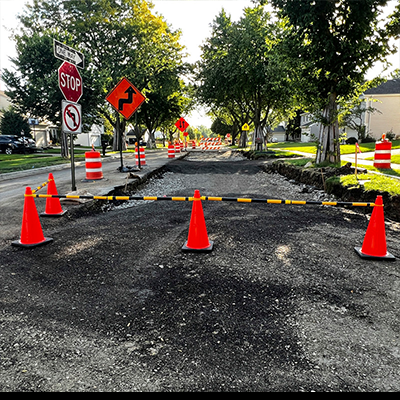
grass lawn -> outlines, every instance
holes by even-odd
[[[370,190],[385,191],[393,195],[400,195],[400,179],[392,179],[386,176],[377,174],[358,174],[358,180],[356,179],[355,175],[348,175],[340,177],[340,181],[343,186],[354,187],[360,186],[359,180],[362,180],[365,190]]]
[[[275,148],[279,148],[287,150],[304,152],[305,153],[316,154],[316,143],[310,142],[298,142],[285,142],[281,143],[276,143],[268,144],[268,148],[274,149]],[[375,143],[361,143],[359,145],[361,152],[371,152],[375,150]],[[342,155],[349,154],[354,154],[355,150],[355,145],[340,145]],[[400,148],[400,140],[392,141],[392,149],[396,149]]]
[[[24,155],[25,154],[15,154],[7,155],[3,153],[0,153],[0,173],[4,173],[13,172],[55,165],[61,164],[65,164],[70,163],[70,160],[62,158],[61,156],[55,156],[49,155],[45,153]],[[84,159],[84,154],[77,154],[74,158],[78,160],[80,159]]]
[[[69,164],[71,160],[60,157],[60,148],[54,148],[52,149],[46,149],[39,153],[35,153],[27,155],[21,154],[15,154],[7,155],[3,153],[0,153],[0,174],[25,170],[61,164]],[[85,152],[91,151],[91,147],[74,147],[74,159],[77,161],[83,161],[85,157]],[[135,153],[134,149],[130,148],[122,153]],[[120,153],[111,151],[106,153],[108,155]]]

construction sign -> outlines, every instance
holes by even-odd
[[[107,95],[106,99],[125,119],[129,120],[135,112],[142,104],[147,98],[131,83],[124,77],[111,92]]]
[[[175,124],[176,127],[182,132],[183,132],[190,126],[184,118],[180,118]]]

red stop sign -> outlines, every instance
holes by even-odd
[[[65,60],[58,70],[58,74],[59,86],[66,100],[72,102],[77,103],[81,97],[83,93],[83,84],[82,79],[75,65],[68,63]]]

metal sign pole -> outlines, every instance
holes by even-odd
[[[140,150],[140,141],[141,137],[140,132],[140,128],[138,127],[137,116],[137,112],[135,112],[135,122],[136,138],[136,142],[137,146],[136,150],[137,150],[138,163],[138,167],[139,171],[141,169]]]
[[[73,135],[74,134],[70,133],[70,143],[71,161],[71,175],[72,187],[72,191],[76,191],[77,190],[76,188],[75,173],[74,154]]]

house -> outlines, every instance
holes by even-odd
[[[27,120],[31,122],[36,121],[35,123],[30,123],[30,128],[31,128],[30,132],[33,138],[36,142],[36,146],[46,148],[54,144],[58,141],[57,138],[57,127],[46,121],[40,122],[39,124],[38,120],[29,119]]]
[[[52,142],[55,143],[57,139],[57,128],[53,125],[47,122],[43,122],[39,123],[37,119],[32,118],[28,118],[28,122],[30,126],[30,132],[33,138],[35,139],[37,147],[48,147]],[[10,99],[5,95],[4,91],[0,91],[0,119],[2,115],[2,110],[7,110],[11,105]]]
[[[380,139],[383,133],[386,133],[391,131],[396,135],[394,136],[400,135],[400,79],[393,79],[388,81],[375,88],[368,89],[364,94],[366,104],[366,108],[370,106],[376,108],[377,112],[367,114],[365,117],[366,132],[375,139]],[[373,103],[372,99],[379,100]]]
[[[282,125],[278,125],[272,132],[272,142],[282,142],[286,141],[286,130],[284,126]]]
[[[312,114],[308,113],[302,113],[301,116],[300,120],[301,136],[301,142],[310,142],[315,140],[315,137],[318,137],[319,128],[319,124],[315,122],[313,122]]]
[[[7,110],[11,104],[10,103],[9,98],[5,95],[4,91],[1,91],[0,89],[0,119],[2,116],[3,112],[1,111],[6,110]]]
[[[364,113],[363,118],[363,122],[366,127],[366,134],[377,140],[381,138],[382,134],[392,131],[396,136],[400,134],[400,79],[386,80],[386,82],[375,88],[368,89],[362,96],[365,100],[366,108],[373,107],[378,110],[373,113]],[[301,141],[303,142],[314,141],[313,136],[318,137],[320,124],[312,121],[312,115],[304,112],[301,116],[301,121],[300,125],[302,130]],[[346,127],[344,131],[346,132],[348,138],[358,136],[356,131]],[[379,101],[374,103],[374,99]]]
[[[74,144],[77,145],[91,147],[92,145],[95,147],[101,147],[101,135],[104,134],[104,126],[103,124],[101,125],[92,125],[90,132],[77,134],[77,136],[75,140],[74,139]]]

